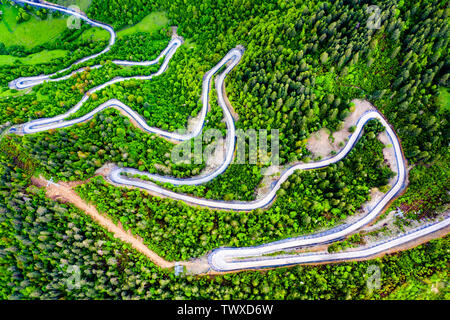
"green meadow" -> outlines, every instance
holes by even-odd
[[[17,9],[8,5],[0,5],[0,9],[3,13],[0,23],[0,42],[5,44],[5,46],[18,45],[22,45],[29,49],[55,39],[67,26],[66,19],[62,18],[44,20],[40,20],[32,16],[30,20],[19,24],[16,21]]]
[[[122,38],[128,35],[140,32],[144,32],[151,33],[158,32],[162,28],[168,25],[169,21],[165,13],[166,12],[153,12],[145,17],[142,21],[133,26],[125,28],[117,32],[117,37]],[[107,40],[109,39],[109,34],[107,31],[100,28],[93,28],[88,30],[87,30],[80,36],[83,41],[90,40],[96,41]]]
[[[52,60],[58,58],[65,57],[69,52],[66,50],[53,50],[49,51],[45,50],[28,56],[19,58],[20,57],[15,57],[8,55],[0,55],[0,65],[12,65],[20,63],[26,65],[33,65],[47,63]]]
[[[168,25],[169,21],[165,13],[166,12],[153,12],[148,15],[141,21],[137,24],[119,31],[117,34],[119,38],[128,35],[135,33],[142,32],[153,33],[158,31],[162,28]]]
[[[441,87],[440,89],[439,87],[439,94],[437,97],[437,102],[439,106],[440,113],[450,112],[450,94],[449,89],[445,87]]]

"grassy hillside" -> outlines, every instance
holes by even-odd
[[[27,48],[32,48],[50,41],[56,38],[60,33],[64,31],[67,26],[65,18],[42,20],[38,20],[38,18],[32,16],[29,21],[18,24],[16,20],[17,9],[8,5],[2,4],[4,5],[0,5],[0,9],[3,13],[0,23],[0,43],[4,43],[6,46],[17,45],[21,45]]]
[[[162,28],[168,26],[169,20],[164,12],[152,12],[141,20],[140,22],[132,26],[122,29],[117,32],[117,37],[121,39],[127,36],[143,32],[153,34],[157,32]],[[108,40],[110,36],[107,31],[99,28],[93,28],[88,30],[87,30],[82,34],[80,38],[82,41],[91,40],[93,41]]]
[[[168,25],[169,20],[164,12],[153,12],[148,15],[141,21],[135,25],[124,29],[118,32],[118,37],[123,37],[134,33],[141,32],[153,33],[159,31],[163,27]]]

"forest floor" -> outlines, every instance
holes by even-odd
[[[386,225],[394,220],[395,211],[391,211],[382,219],[380,219],[374,223],[370,225],[368,225],[360,229],[360,231],[369,232],[379,229]]]
[[[143,242],[142,238],[134,236],[130,231],[125,231],[121,225],[117,225],[104,215],[98,212],[95,206],[87,203],[72,189],[75,186],[80,184],[80,182],[72,183],[59,182],[58,184],[52,183],[41,177],[37,178],[33,177],[32,181],[35,186],[45,188],[47,197],[65,203],[70,203],[84,212],[92,218],[96,222],[110,232],[117,238],[131,245],[135,249],[146,256],[155,264],[162,268],[173,268],[175,263],[167,261],[148,248]]]
[[[386,162],[390,168],[390,170],[397,174],[398,174],[398,169],[396,165],[396,161],[395,152],[392,144],[386,131],[382,131],[378,136],[378,140],[384,144],[383,152],[383,156],[385,160],[385,164]]]

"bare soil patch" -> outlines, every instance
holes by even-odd
[[[332,151],[336,152],[342,149],[351,133],[349,130],[351,126],[356,125],[358,119],[367,111],[375,109],[368,101],[357,99],[351,100],[354,104],[349,115],[341,125],[341,129],[331,134],[329,130],[325,128],[323,128],[312,134],[308,139],[306,148],[316,157],[326,157],[330,156]]]
[[[131,245],[135,249],[144,255],[161,268],[172,268],[175,263],[167,261],[148,248],[143,242],[143,240],[139,237],[134,236],[130,231],[125,231],[121,225],[114,224],[110,219],[98,212],[95,206],[87,203],[66,183],[57,183],[59,184],[50,183],[43,178],[36,178],[32,177],[32,183],[39,187],[44,187],[46,190],[46,194],[49,198],[60,201],[70,203],[84,212],[92,218],[96,222],[110,232],[117,238]]]

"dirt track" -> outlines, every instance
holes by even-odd
[[[70,183],[61,182],[57,184],[50,183],[43,178],[32,178],[32,182],[36,186],[45,188],[47,196],[52,199],[64,202],[69,202],[90,216],[93,220],[113,234],[117,238],[129,244],[138,251],[146,256],[154,263],[162,268],[171,268],[175,266],[174,262],[167,261],[148,248],[143,242],[141,238],[137,237],[126,231],[119,225],[114,224],[110,219],[99,213],[95,206],[86,203],[72,188],[84,182],[68,182]],[[429,241],[433,239],[444,237],[450,232],[450,227],[429,235],[377,255],[366,258],[353,260],[318,263],[314,263],[313,265],[370,260],[389,254],[410,249]],[[248,270],[241,270],[225,272],[218,272],[206,269],[205,260],[200,266],[198,262],[182,262],[181,264],[186,266],[192,271],[196,270],[201,275],[218,275],[228,273],[242,272]],[[313,250],[315,251],[319,249],[325,250],[326,245]],[[257,271],[269,270],[274,268],[265,268]]]
[[[46,190],[46,195],[53,200],[58,200],[64,202],[69,202],[87,214],[96,222],[110,232],[117,238],[131,245],[135,249],[146,256],[155,264],[162,268],[172,268],[175,263],[167,261],[148,248],[143,242],[142,240],[131,234],[131,232],[126,232],[122,227],[115,224],[108,218],[98,212],[94,206],[87,203],[70,187],[78,184],[76,183],[60,183],[58,184],[50,183],[46,180],[42,178],[32,178],[32,183],[39,187],[44,187]]]

